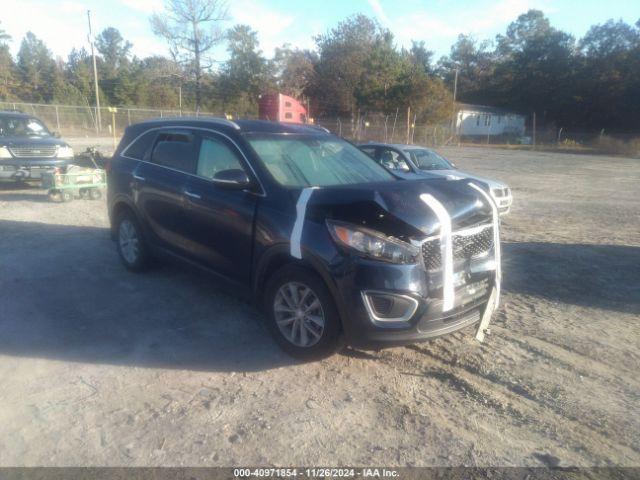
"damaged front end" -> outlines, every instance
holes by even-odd
[[[417,181],[390,182],[367,186],[331,187],[314,190],[306,210],[308,218],[317,225],[325,223],[337,248],[336,253],[326,259],[339,300],[345,332],[353,346],[369,347],[409,343],[449,333],[480,321],[492,306],[490,300],[493,290],[499,287],[499,241],[497,215],[493,201],[480,188],[467,180],[430,179]],[[303,243],[317,240],[303,237]]]

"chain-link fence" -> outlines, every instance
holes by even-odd
[[[224,116],[224,114],[209,112],[198,112],[185,110],[165,109],[153,109],[129,107],[118,108],[114,110],[109,107],[101,107],[99,118],[95,107],[87,106],[56,105],[8,102],[0,102],[0,110],[15,110],[33,115],[45,122],[49,129],[57,132],[64,136],[74,137],[79,136],[96,136],[100,137],[111,136],[115,133],[116,137],[121,136],[125,128],[130,124],[153,118],[188,116]]]
[[[454,136],[449,123],[437,124],[424,124],[409,122],[404,118],[392,115],[370,114],[355,118],[317,118],[316,123],[341,136],[357,143],[372,141],[389,143],[416,144],[425,146],[460,145],[521,146],[525,148],[539,148],[563,151],[579,151],[640,156],[640,135],[605,131],[582,131],[553,126],[539,126],[533,131],[531,119],[528,119],[526,133],[519,137],[498,135]],[[107,150],[112,149],[114,141],[118,142],[125,128],[130,124],[153,118],[210,116],[225,117],[225,112],[198,112],[186,110],[121,107],[114,110],[107,107],[101,108],[99,118],[95,107],[88,106],[55,105],[11,102],[0,102],[0,110],[16,110],[31,114],[43,120],[50,129],[80,145],[98,145]]]

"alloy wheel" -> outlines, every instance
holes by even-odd
[[[320,300],[314,291],[304,284],[297,282],[289,282],[282,285],[276,293],[273,306],[276,323],[280,331],[287,340],[298,347],[310,347],[314,345],[321,339],[325,325],[325,315]]]
[[[121,253],[128,264],[134,264],[139,256],[139,238],[135,227],[129,219],[125,219],[120,223],[119,230],[119,234],[118,239]]]

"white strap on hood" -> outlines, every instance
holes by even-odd
[[[452,227],[451,218],[443,204],[430,194],[420,194],[420,199],[434,212],[437,217],[440,224],[440,244],[443,274],[443,312],[449,311],[453,308],[455,301],[455,294],[453,274],[453,260]]]
[[[498,308],[500,299],[501,281],[501,251],[499,229],[499,214],[497,206],[493,198],[477,185],[469,181],[468,185],[481,193],[492,209],[493,222],[494,248],[494,253],[496,269],[495,271],[496,280],[495,285],[496,291],[495,302],[493,306],[494,310]]]
[[[290,241],[290,252],[293,257],[300,259],[302,259],[301,247],[300,243],[301,241],[302,233],[306,212],[307,204],[312,193],[312,192],[319,187],[307,187],[302,190],[296,204],[296,219],[292,231]]]

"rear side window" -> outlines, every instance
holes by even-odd
[[[197,161],[196,137],[189,133],[167,132],[163,132],[158,135],[151,157],[152,162],[163,166],[188,173],[195,173]]]
[[[127,157],[139,160],[143,160],[146,154],[149,150],[151,146],[156,135],[156,131],[152,131],[146,133],[139,137],[131,144],[128,147],[123,154]]]
[[[204,138],[201,144],[197,170],[197,175],[207,178],[213,179],[216,173],[224,170],[237,169],[242,169],[240,161],[237,155],[227,145],[220,141],[210,138]]]

